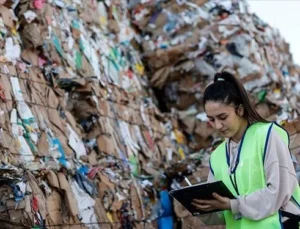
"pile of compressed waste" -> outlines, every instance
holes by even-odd
[[[204,88],[210,83],[215,72],[226,69],[238,76],[249,91],[253,102],[264,117],[281,122],[291,133],[295,158],[299,158],[297,141],[299,125],[287,121],[297,117],[299,82],[299,69],[293,63],[289,48],[278,32],[248,12],[245,1],[207,1],[203,0],[183,1],[127,1],[108,0],[104,1],[86,0],[0,0],[0,151],[0,177],[1,185],[0,218],[1,228],[91,228],[165,228],[197,226],[202,222],[191,217],[175,202],[174,209],[167,190],[185,186],[183,177],[187,176],[193,184],[207,180],[209,154],[222,139],[209,126],[201,104]]]

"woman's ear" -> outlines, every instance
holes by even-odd
[[[238,106],[240,107],[237,108],[237,115],[241,117],[245,116],[244,115],[244,107],[242,104]]]

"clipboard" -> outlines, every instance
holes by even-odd
[[[230,199],[235,199],[234,195],[232,194],[225,184],[221,181],[217,181],[212,183],[199,184],[185,187],[177,190],[173,190],[169,192],[169,196],[170,195],[175,199],[181,203],[193,216],[197,216],[215,212],[223,211],[217,209],[212,211],[206,212],[208,211],[202,211],[193,206],[192,203],[193,199],[197,199],[208,200],[214,199],[212,195],[212,193],[216,193],[220,195],[220,196],[227,197]]]

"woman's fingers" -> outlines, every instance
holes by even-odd
[[[192,202],[192,205],[196,207],[196,208],[204,211],[208,211],[212,209],[212,206],[210,205],[204,205],[198,204],[194,202]]]
[[[213,200],[207,200],[193,199],[193,202],[200,204],[211,204]]]
[[[218,193],[213,193],[213,197],[216,199],[211,200],[207,200],[193,199],[192,204],[196,207],[201,210],[208,211],[216,209],[226,210],[230,210],[231,209],[230,205],[230,201],[227,197],[223,197],[217,194]]]
[[[213,197],[217,200],[221,202],[225,202],[226,200],[227,199],[221,196],[216,193],[213,193]]]

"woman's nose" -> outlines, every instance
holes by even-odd
[[[216,120],[215,122],[215,126],[216,130],[221,130],[223,128],[223,124],[219,121]]]

